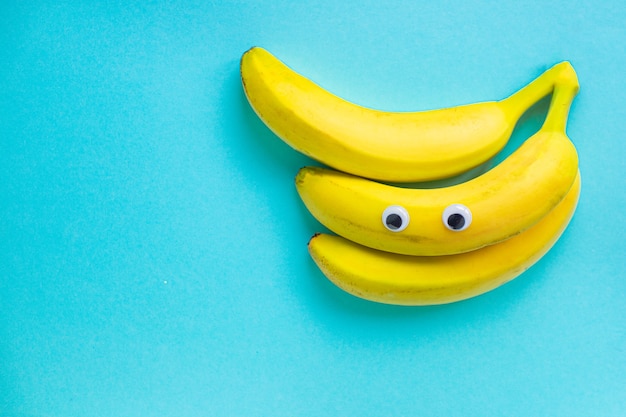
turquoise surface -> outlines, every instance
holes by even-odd
[[[0,3],[0,417],[160,416],[626,416],[626,281],[624,247],[625,174],[626,10],[623,1],[514,2],[510,1],[333,1],[299,2],[276,1],[24,2],[5,0]],[[305,245],[312,234],[323,229],[303,207],[292,183],[298,168],[312,162],[283,144],[259,121],[245,100],[239,81],[239,57],[252,45],[264,46],[293,67],[333,92],[356,103],[387,110],[418,110],[503,98],[558,61],[571,60],[583,86],[573,105],[567,131],[579,150],[583,190],[577,214],[556,247],[533,268],[514,281],[481,297],[445,306],[413,308],[380,305],[351,297],[328,282],[309,258]],[[547,106],[544,101],[527,114],[504,154],[513,150],[539,124]]]

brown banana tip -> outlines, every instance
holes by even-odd
[[[301,183],[305,174],[305,169],[308,167],[301,167],[296,174],[295,179],[296,184],[297,184]]]
[[[311,236],[311,237],[307,243],[307,247],[310,247],[311,244],[314,239],[322,233],[318,232]]]

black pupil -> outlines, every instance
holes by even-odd
[[[465,219],[463,215],[456,213],[451,215],[450,215],[447,220],[448,225],[453,229],[456,230],[463,228],[465,224]]]
[[[402,225],[402,218],[397,214],[391,214],[387,216],[386,221],[386,225],[391,229],[399,229]]]

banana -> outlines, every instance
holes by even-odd
[[[242,56],[240,66],[242,84],[249,103],[260,118],[274,133],[294,149],[320,162],[338,170],[376,180],[395,182],[420,182],[451,177],[482,164],[495,155],[507,142],[519,118],[532,105],[551,92],[555,83],[564,74],[570,74],[573,70],[567,61],[556,64],[522,89],[505,99],[435,110],[412,112],[386,112],[363,107],[339,98],[292,70],[263,48],[253,47]]]
[[[367,179],[320,167],[304,167],[298,173],[295,180],[298,193],[311,214],[333,232],[355,242],[375,249],[402,254],[427,256],[446,255],[470,251],[508,239],[531,227],[552,210],[565,196],[575,180],[578,170],[577,150],[564,132],[571,102],[579,89],[575,72],[570,80],[563,80],[555,87],[550,107],[542,127],[513,153],[498,165],[485,173],[466,182],[448,187],[429,189],[404,188],[376,182]]]
[[[580,192],[580,176],[577,175],[575,182],[564,200],[538,223],[524,232],[503,242],[470,252],[453,255],[432,257],[400,255],[368,248],[354,243],[342,237],[325,234],[318,234],[312,237],[308,245],[310,255],[326,277],[336,285],[352,295],[376,302],[403,305],[428,305],[450,303],[473,297],[494,289],[520,275],[543,257],[560,237],[574,213]]]

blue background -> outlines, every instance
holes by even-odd
[[[626,415],[626,334],[624,253],[626,76],[626,7],[622,1],[334,1],[152,1],[60,2],[1,2],[0,10],[0,413],[2,417],[137,416],[590,416]],[[387,110],[419,110],[503,98],[558,61],[571,60],[583,86],[573,106],[567,131],[579,150],[584,189],[576,216],[560,241],[546,257],[518,279],[479,298],[445,306],[414,308],[379,305],[352,297],[330,284],[311,262],[305,244],[321,227],[302,206],[292,182],[299,167],[312,163],[274,137],[249,108],[240,85],[238,67],[242,52],[259,44],[329,90],[356,103]],[[528,112],[503,155],[511,151],[538,126],[546,110],[545,100]]]

